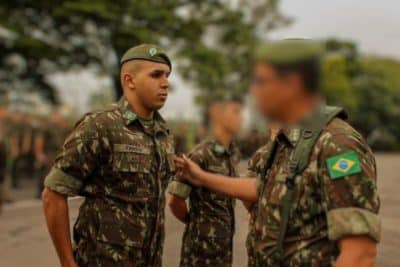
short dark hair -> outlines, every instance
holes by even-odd
[[[309,92],[314,93],[319,92],[321,75],[320,60],[316,58],[302,61],[294,63],[282,64],[272,64],[272,65],[279,75],[284,75],[290,73],[295,73],[299,74],[304,84],[304,86]]]

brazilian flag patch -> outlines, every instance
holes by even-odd
[[[326,160],[329,172],[331,179],[336,179],[361,172],[361,167],[360,162],[357,155],[355,151],[350,151],[345,153],[331,157]]]

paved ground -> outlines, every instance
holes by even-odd
[[[24,183],[24,190],[16,191],[16,196],[22,200],[6,207],[4,212],[0,219],[0,266],[15,267],[53,267],[58,266],[57,259],[46,230],[40,202],[30,199],[34,192],[31,183]],[[377,156],[379,176],[379,187],[382,203],[381,215],[383,222],[383,234],[382,241],[379,247],[379,257],[377,267],[400,267],[400,230],[399,226],[400,222],[400,181],[400,155],[380,154]],[[164,256],[164,267],[178,267],[180,248],[180,242],[183,230],[182,225],[167,212],[167,232]],[[237,213],[237,233],[235,238],[234,267],[245,267],[247,261],[244,243],[247,231],[247,223],[246,214],[242,207],[238,204]],[[75,218],[80,199],[71,199],[70,206],[72,221]]]

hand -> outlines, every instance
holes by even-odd
[[[193,185],[197,186],[201,186],[202,185],[201,180],[201,175],[203,171],[199,166],[184,155],[181,157],[174,157],[175,165],[176,163],[177,171],[176,176],[178,180],[183,180],[188,182]]]
[[[73,261],[67,263],[63,263],[61,267],[78,267],[78,265]]]

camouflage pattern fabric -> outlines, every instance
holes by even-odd
[[[192,188],[189,197],[189,220],[184,233],[182,245],[180,267],[207,267],[211,266],[220,267],[227,267],[232,265],[232,241],[234,233],[234,200],[222,194],[210,191],[203,187],[199,188]],[[195,147],[189,156],[192,160],[205,170],[211,172],[236,177],[237,175],[236,167],[240,160],[238,148],[232,143],[229,149],[227,150],[213,138],[209,138]],[[173,190],[169,189],[169,193],[174,194]]]
[[[259,184],[263,178],[265,165],[267,164],[267,158],[271,151],[272,140],[265,145],[259,148],[254,154],[251,158],[248,163],[248,168],[245,177],[253,178],[257,179],[257,183]],[[249,231],[247,236],[246,245],[248,257],[248,267],[256,267],[256,261],[254,255],[254,250],[253,246],[254,242],[254,226],[257,210],[257,203],[254,203],[251,208],[250,213]]]
[[[314,147],[307,167],[301,175],[296,176],[295,180],[294,199],[290,212],[287,232],[284,244],[285,259],[282,266],[333,266],[339,252],[337,241],[344,236],[353,235],[366,235],[379,242],[380,236],[380,221],[377,215],[380,205],[376,183],[376,167],[373,154],[366,142],[356,130],[343,120],[336,118],[326,126]],[[256,266],[280,266],[274,255],[281,221],[280,212],[283,202],[283,197],[287,189],[285,182],[287,177],[287,164],[295,143],[289,131],[281,131],[276,138],[277,150],[274,156],[274,160],[267,177],[260,183],[258,207],[252,231],[254,237],[253,244]],[[351,174],[336,178],[332,176],[326,161],[347,152],[354,152],[358,159],[359,169]],[[262,164],[262,157],[259,157],[260,167]]]
[[[69,196],[78,195],[86,197],[74,227],[74,253],[78,266],[113,267],[161,267],[161,257],[164,238],[164,224],[165,190],[175,170],[173,159],[174,151],[173,138],[170,134],[165,122],[156,111],[153,123],[138,118],[124,97],[119,103],[106,110],[88,114],[78,123],[63,145],[62,152],[57,156],[54,166],[45,180],[45,186],[55,191]]]

